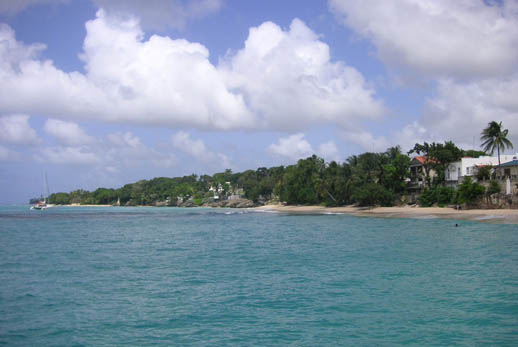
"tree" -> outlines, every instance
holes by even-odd
[[[461,203],[465,203],[468,205],[472,205],[478,201],[482,196],[485,192],[484,186],[472,181],[471,177],[467,176],[464,180],[462,184],[459,185],[458,192],[458,201]]]
[[[481,146],[483,147],[484,151],[492,155],[496,148],[498,155],[498,162],[500,167],[500,152],[507,148],[512,150],[513,145],[509,139],[507,139],[508,129],[502,129],[502,122],[499,123],[495,121],[489,122],[487,128],[483,129],[482,133],[480,138],[483,142]]]
[[[463,151],[456,146],[452,141],[447,141],[443,144],[439,143],[433,143],[429,144],[425,142],[423,145],[416,143],[413,149],[408,152],[410,154],[414,152],[418,154],[422,154],[427,158],[424,166],[427,178],[429,177],[430,168],[434,169],[438,176],[439,182],[444,182],[445,178],[444,173],[449,164],[460,159],[462,157]]]

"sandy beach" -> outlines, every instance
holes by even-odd
[[[265,205],[254,209],[264,211],[272,211],[284,213],[305,214],[349,214],[357,216],[382,217],[389,218],[440,218],[462,220],[468,220],[504,224],[518,224],[518,210],[506,209],[484,209],[462,210],[456,210],[452,208],[426,207],[413,207],[409,206],[399,207],[391,207],[361,208],[353,206],[336,207],[308,206]]]

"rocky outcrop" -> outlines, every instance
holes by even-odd
[[[205,206],[212,207],[237,208],[246,208],[255,207],[256,205],[253,201],[246,199],[234,199],[232,200],[225,200],[206,204]]]

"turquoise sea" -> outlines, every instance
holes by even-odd
[[[346,215],[294,215],[222,209],[59,207],[42,211],[32,211],[24,207],[0,207],[0,345],[46,346],[159,345],[295,345],[300,346],[341,345],[500,345],[505,346],[518,345],[518,226],[435,219],[392,219],[355,217]]]

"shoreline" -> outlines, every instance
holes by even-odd
[[[408,206],[400,207],[386,207],[364,208],[352,206],[334,207],[310,206],[269,205],[268,205],[258,207],[252,209],[262,211],[268,211],[292,214],[347,214],[356,216],[388,218],[412,218],[416,219],[433,218],[437,218],[459,220],[464,220],[502,224],[518,224],[518,210],[510,209],[486,209],[456,210],[452,208],[444,207],[412,207]]]
[[[358,207],[352,206],[332,207],[296,205],[277,205],[274,204],[255,207],[245,208],[247,210],[269,212],[276,212],[290,214],[345,214],[364,217],[393,218],[431,219],[436,218],[458,220],[465,220],[491,223],[502,224],[518,224],[518,209],[481,209],[457,210],[447,207],[419,207],[415,206],[391,207]],[[88,205],[71,204],[67,205],[55,205],[66,207],[118,207],[113,205]],[[154,206],[133,206],[136,207],[156,207]],[[208,208],[221,208],[219,207],[205,207]],[[182,207],[185,208],[193,208],[191,207]]]

